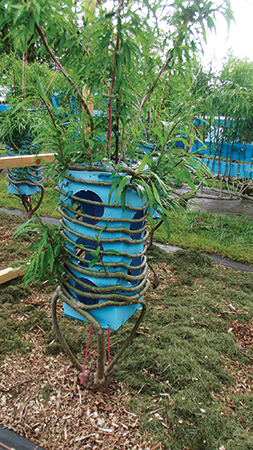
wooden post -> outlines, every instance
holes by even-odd
[[[38,166],[43,165],[43,162],[49,163],[53,162],[55,158],[54,154],[50,153],[51,154],[30,155],[16,156],[12,156],[0,157],[0,170],[7,169],[22,167],[33,166]]]
[[[82,95],[87,105],[91,115],[93,116],[94,104],[94,98],[93,94],[90,94],[90,91],[86,89],[86,86],[84,86],[82,90]],[[89,99],[88,97],[89,95]]]
[[[4,269],[0,271],[0,284],[3,284],[11,280],[24,275],[25,273],[25,267],[21,267],[16,269],[10,268]]]

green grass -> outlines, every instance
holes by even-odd
[[[148,310],[139,334],[116,366],[114,376],[127,394],[129,409],[139,417],[144,434],[152,436],[154,442],[161,442],[163,449],[178,450],[243,450],[252,449],[253,416],[252,366],[253,351],[252,346],[244,347],[244,341],[236,338],[235,330],[241,325],[252,331],[252,319],[253,283],[252,274],[217,267],[210,258],[194,250],[181,250],[172,255],[153,247],[148,255],[160,280],[160,284],[155,290],[152,284],[146,296]],[[20,279],[0,287],[0,295],[2,306],[0,310],[0,349],[3,356],[13,351],[30,352],[34,339],[27,339],[28,334],[32,337],[38,323],[43,332],[40,339],[48,354],[56,355],[60,348],[46,311],[48,301],[44,295],[53,293],[55,286],[48,283],[42,285],[24,286]],[[74,353],[83,358],[88,332],[88,326],[81,326],[79,322],[62,317],[59,322]],[[118,346],[117,342],[126,336],[133,323],[131,318],[116,332],[111,332],[112,357]],[[15,218],[10,223],[7,215],[1,215],[2,230],[15,226]],[[34,293],[37,300],[29,301],[30,293]],[[25,246],[25,242],[17,240],[17,246]],[[44,392],[45,397],[50,397],[50,392]],[[27,318],[21,321],[21,315]]]
[[[155,241],[185,248],[190,248],[209,253],[218,254],[231,259],[253,265],[253,223],[245,216],[231,218],[224,215],[216,215],[203,211],[190,211],[186,214],[186,218],[181,218],[172,214],[170,222],[171,234],[169,239],[164,226],[160,227],[155,234]]]

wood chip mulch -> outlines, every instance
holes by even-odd
[[[253,361],[253,357],[249,355],[249,351],[253,346],[253,321],[247,324],[241,324],[237,322],[239,321],[235,321],[232,326],[232,330],[239,345],[238,346],[243,354]]]
[[[240,362],[236,359],[231,359],[229,367],[226,367],[232,374],[236,382],[235,386],[227,388],[227,391],[235,394],[239,392],[246,393],[253,392],[253,385],[252,381],[253,375],[253,358],[252,354],[253,344],[253,323],[252,319],[249,323],[239,323],[237,319],[236,321],[234,321],[230,330],[234,334],[235,340],[235,344],[238,351],[246,357],[244,363]]]
[[[8,357],[1,363],[0,400],[0,421],[2,425],[18,433],[46,450],[106,449],[110,450],[123,449],[144,450],[162,449],[161,444],[150,444],[150,439],[141,433],[139,419],[136,415],[127,410],[125,405],[129,393],[123,394],[119,385],[114,382],[103,392],[94,392],[82,388],[77,381],[77,371],[68,362],[67,358],[61,353],[55,357],[45,355],[44,348],[37,347],[28,355],[22,355],[14,354]]]

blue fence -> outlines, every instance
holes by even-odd
[[[203,161],[211,171],[214,174],[219,176],[234,177],[248,179],[253,179],[253,145],[245,142],[242,143],[238,142],[222,142],[222,135],[224,124],[222,119],[215,119],[213,127],[209,125],[203,120],[195,118],[194,125],[198,127],[206,128],[206,137],[204,144],[197,140],[192,146],[191,151],[196,153]],[[226,127],[228,127],[230,123],[226,122]]]
[[[243,178],[248,178],[253,179],[253,145],[247,144],[230,144],[216,145],[206,142],[205,145],[195,142],[191,149],[192,152],[196,152],[211,171],[213,173],[219,175]]]

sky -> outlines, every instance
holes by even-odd
[[[233,51],[233,55],[242,59],[247,58],[253,62],[253,28],[252,24],[253,18],[253,0],[231,0],[231,7],[234,13],[235,22],[231,23],[229,31],[227,29],[227,24],[223,17],[217,18],[216,25],[216,33],[213,32],[207,36],[207,45],[204,46],[204,55],[202,58],[202,62],[204,66],[209,65],[210,61],[212,61],[212,66],[213,70],[218,70],[221,68],[222,60],[227,56],[230,49]]]

